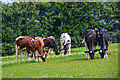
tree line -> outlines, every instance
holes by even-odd
[[[110,36],[110,41],[115,42],[119,42],[120,40],[120,34],[119,36],[120,30],[120,26],[119,28],[120,23],[120,19],[119,14],[120,10],[119,5],[120,7],[120,3],[116,2],[12,2],[14,3],[10,3],[6,4],[2,3],[2,48],[3,48],[2,51],[3,55],[10,55],[15,54],[15,44],[14,42],[17,37],[22,36],[28,36],[26,35],[35,36],[40,36],[44,38],[49,36],[53,36],[56,38],[56,42],[60,47],[60,35],[65,32],[66,32],[71,36],[72,44],[72,48],[80,47],[83,46],[82,41],[84,37],[84,34],[85,30],[89,28],[92,29],[96,30],[105,29],[107,30]]]

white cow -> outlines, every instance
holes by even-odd
[[[62,55],[66,55],[67,51],[68,48],[69,50],[69,56],[71,53],[70,54],[71,46],[71,39],[69,35],[67,34],[69,33],[63,33],[62,35],[61,33],[60,39],[62,52]]]

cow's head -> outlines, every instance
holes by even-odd
[[[101,57],[101,59],[104,58],[105,52],[104,50],[100,50],[99,53]]]
[[[94,59],[94,51],[90,50],[89,53],[90,58],[91,56],[91,59]]]
[[[55,51],[56,56],[57,55],[61,54],[60,53],[60,52],[57,48]]]
[[[41,55],[41,59],[45,62],[47,60],[45,59],[47,55],[48,54],[44,53]]]

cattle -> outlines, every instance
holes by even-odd
[[[86,50],[87,50],[88,47],[89,52],[88,50],[89,56],[92,58],[90,59],[94,59],[94,55],[95,53],[93,48],[97,46],[96,32],[96,31],[91,29],[87,29],[85,32],[85,42],[87,46]],[[87,52],[88,51],[86,51],[86,52]]]
[[[69,50],[69,56],[71,53],[70,54],[71,46],[71,39],[69,35],[67,34],[69,33],[63,33],[62,35],[61,33],[60,39],[61,45],[62,55],[66,55],[67,53],[68,48]]]
[[[107,31],[108,30],[102,29],[104,30],[99,30],[97,33],[97,38],[98,44],[100,48],[99,53],[101,57],[101,59],[105,57],[108,58],[107,52],[106,51],[108,50],[108,44],[109,46],[108,40],[109,42],[109,37]],[[106,52],[106,56],[105,55]]]
[[[50,47],[51,48],[55,51],[56,56],[57,55],[61,54],[60,53],[60,52],[57,47],[56,43],[53,39],[49,38],[45,38],[43,39],[45,46],[43,47],[48,47],[47,54]]]
[[[30,37],[26,36],[21,36],[17,38],[16,38],[15,42],[16,46],[16,60],[17,62],[17,58],[18,54],[17,56],[18,52],[18,49],[24,49],[25,50],[26,49],[29,56],[30,51],[32,51],[35,55],[34,50],[35,52],[34,47],[34,39]],[[23,61],[23,56],[22,59]],[[21,55],[22,57],[22,54]],[[26,55],[27,55],[27,54],[26,53]]]
[[[39,57],[41,57],[42,60],[45,62],[46,61],[45,58],[46,58],[46,54],[44,53],[43,49],[45,47],[45,45],[43,40],[42,37],[36,37],[35,40],[34,44],[35,44],[35,51],[37,50],[38,52],[36,55],[37,57],[36,57],[36,62],[38,62],[39,61]],[[39,54],[38,54],[39,53]],[[42,61],[41,61],[42,62]]]
[[[51,47],[48,51],[49,57],[51,52],[52,53],[53,53],[53,49]],[[55,37],[51,36],[50,36],[46,38],[50,38],[54,40],[55,42]]]

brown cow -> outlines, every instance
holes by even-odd
[[[41,57],[41,58],[45,63],[46,59],[45,61],[46,55],[47,54],[43,53],[43,49],[45,45],[43,41],[42,37],[36,37],[35,40],[34,45],[35,43],[35,50],[37,50],[39,54],[37,54],[36,61],[36,62],[39,61],[39,57]],[[37,60],[37,58],[38,58],[38,59]],[[41,60],[41,62],[42,62],[42,61]]]
[[[28,54],[29,56],[30,51],[32,51],[34,55],[35,59],[36,58],[35,54],[34,43],[34,39],[30,37],[26,36],[21,36],[17,38],[16,38],[15,42],[16,46],[16,60],[17,62],[17,57],[18,49],[21,49],[26,48]]]

